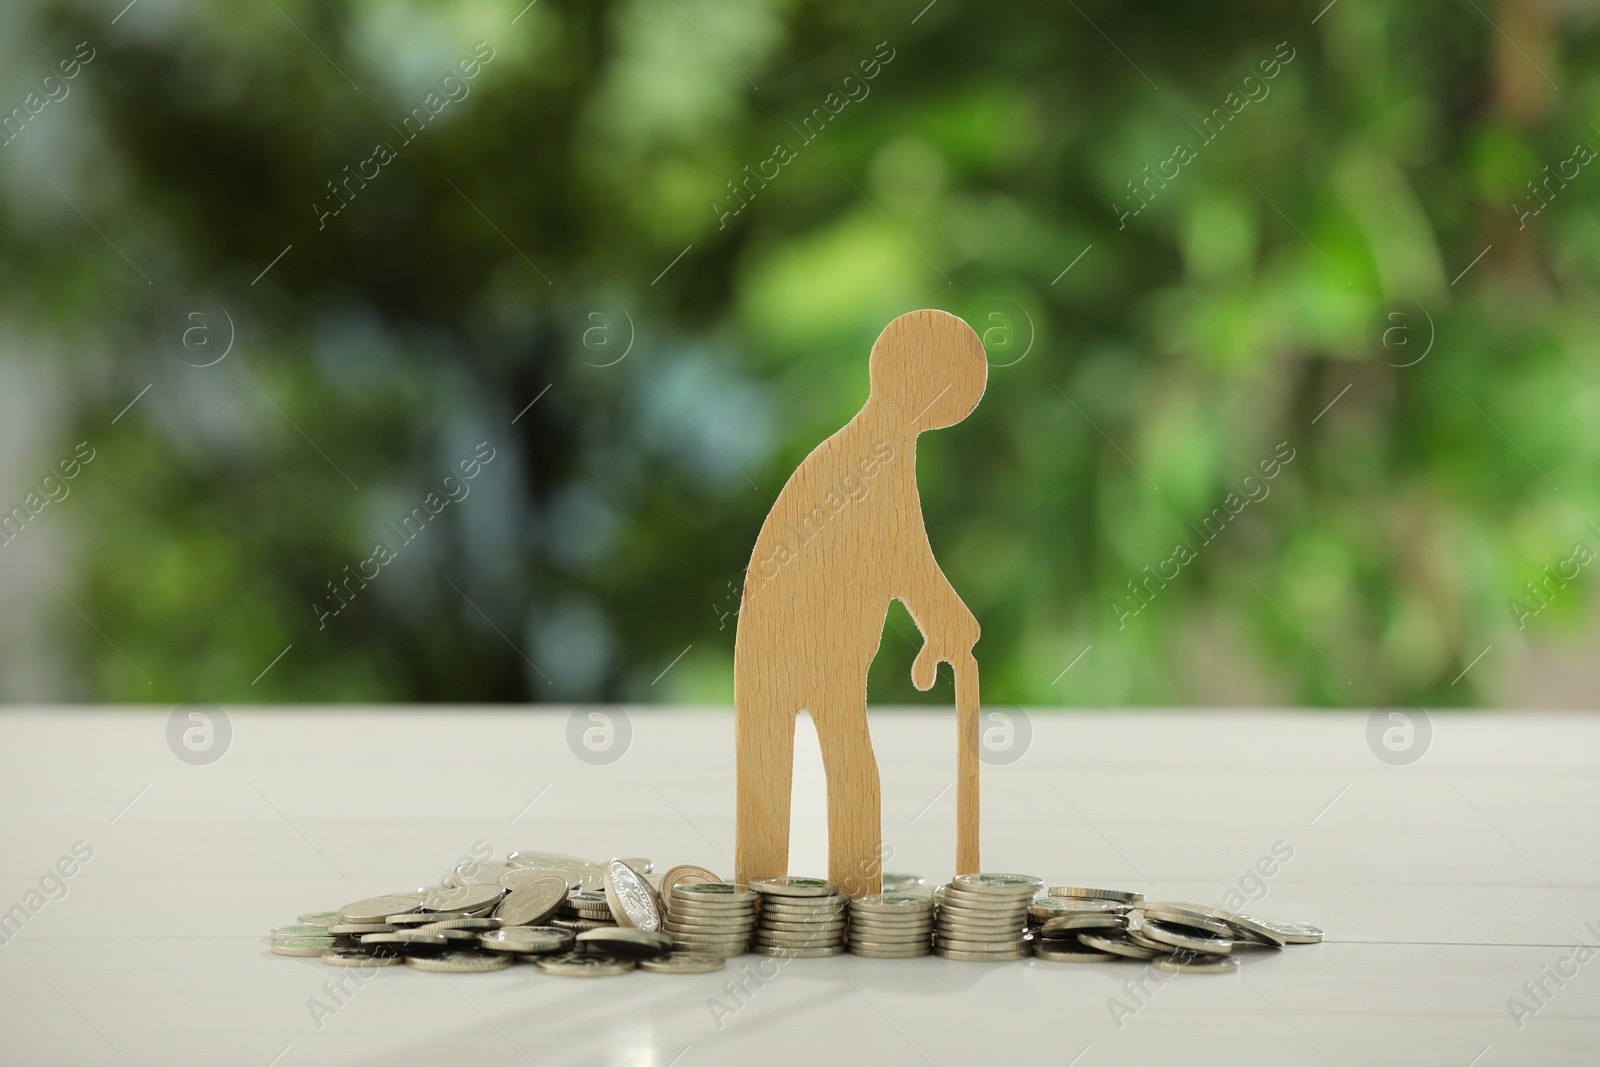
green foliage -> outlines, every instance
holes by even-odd
[[[930,305],[965,315],[991,347],[989,394],[969,421],[923,439],[918,460],[930,538],[983,627],[984,698],[995,703],[1461,703],[1483,698],[1492,666],[1452,682],[1487,643],[1548,637],[1585,622],[1594,569],[1541,589],[1544,606],[1519,627],[1514,602],[1584,541],[1600,551],[1597,393],[1600,164],[1585,164],[1534,218],[1532,183],[1600,137],[1600,30],[1560,11],[1533,20],[1524,0],[1482,5],[1519,43],[1454,3],[1343,2],[1323,13],[1270,5],[870,5],[788,0],[339,2],[139,3],[111,25],[104,5],[52,0],[8,12],[9,102],[85,39],[98,55],[0,154],[0,319],[20,342],[5,374],[58,400],[59,416],[28,448],[45,465],[89,439],[101,456],[21,536],[70,546],[57,582],[76,605],[39,600],[73,679],[52,696],[122,701],[322,701],[729,700],[737,590],[758,527],[789,470],[865,399],[865,353],[893,315]],[[207,368],[176,359],[185,313],[205,300],[227,308],[236,337],[228,358]],[[896,606],[871,680],[874,700],[925,701],[908,683],[918,635]],[[1422,305],[1405,349],[1373,348],[1368,323],[1395,299]],[[470,490],[407,541],[396,527],[452,474]],[[336,588],[382,541],[397,554],[371,580]],[[459,469],[482,441],[496,454],[470,482]],[[493,54],[470,79],[456,66],[481,40]],[[335,194],[383,144],[395,158]],[[1144,585],[1183,544],[1194,558]]]

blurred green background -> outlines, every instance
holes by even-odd
[[[1039,704],[1594,705],[1594,552],[1600,551],[1600,220],[1597,216],[1600,26],[1596,4],[1555,1],[1067,4],[789,0],[260,0],[12,1],[0,21],[0,503],[11,515],[0,551],[0,697],[14,701],[729,701],[738,591],[758,527],[790,470],[864,401],[869,345],[890,317],[923,306],[960,313],[983,335],[992,363],[987,397],[965,424],[924,437],[917,458],[930,539],[980,623],[985,701]],[[871,680],[875,702],[949,701],[910,688],[915,627],[896,605]]]

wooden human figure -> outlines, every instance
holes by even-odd
[[[794,737],[798,711],[808,710],[816,727],[827,778],[830,880],[855,896],[880,892],[881,784],[867,723],[867,674],[879,646],[890,600],[902,600],[925,639],[910,672],[917,689],[931,689],[941,660],[955,668],[958,731],[957,874],[978,870],[977,756],[978,734],[977,666],[971,651],[981,629],[937,564],[926,534],[916,479],[915,444],[920,432],[956,425],[976,407],[986,387],[987,359],[981,340],[961,318],[938,310],[920,310],[897,317],[881,333],[870,352],[868,401],[849,423],[814,449],[785,484],[761,529],[746,575],[737,627],[734,675],[737,776],[736,868],[738,880],[787,874]]]

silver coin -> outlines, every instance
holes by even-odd
[[[842,930],[824,931],[777,931],[757,930],[752,936],[752,942],[767,944],[784,944],[807,945],[830,944],[842,942],[844,935]]]
[[[651,932],[659,931],[661,919],[654,891],[638,872],[620,859],[612,859],[606,867],[605,893],[612,913],[618,924]]]
[[[692,952],[671,952],[666,955],[638,960],[637,966],[641,970],[657,973],[682,974],[707,973],[726,969],[726,961],[724,957]]]
[[[1168,953],[1136,944],[1127,939],[1126,935],[1113,935],[1109,936],[1090,933],[1079,933],[1078,940],[1084,945],[1097,950],[1119,956],[1140,960],[1149,960]]]
[[[688,882],[672,886],[672,894],[674,901],[697,903],[737,902],[742,905],[753,904],[757,896],[748,887],[724,882]]]
[[[274,941],[289,940],[310,937],[322,937],[329,936],[328,927],[310,924],[300,924],[275,928],[270,931],[270,938]]]
[[[641,857],[625,857],[620,860],[642,876],[654,872],[654,864],[652,859]]]
[[[340,908],[337,914],[340,923],[373,923],[386,921],[388,916],[417,911],[423,902],[420,897],[408,895],[390,895],[364,899],[347,904]]]
[[[842,916],[836,919],[813,921],[792,921],[773,919],[763,919],[758,925],[760,929],[779,931],[805,931],[828,930],[842,930],[846,924],[846,920]]]
[[[848,943],[852,948],[863,947],[874,949],[896,949],[921,946],[926,947],[931,946],[932,942],[931,938],[897,939],[862,938],[850,937]]]
[[[492,861],[483,863],[470,862],[459,865],[454,872],[456,886],[472,884],[497,885],[500,877],[509,871],[518,868],[507,862]]]
[[[436,956],[410,956],[405,960],[409,967],[424,971],[450,973],[471,973],[501,970],[510,966],[514,958],[503,954],[495,955],[476,952],[447,952]]]
[[[465,912],[418,912],[400,915],[391,916],[387,922],[393,929],[412,928],[450,920],[470,918],[469,914]]]
[[[862,946],[853,943],[849,946],[848,953],[865,958],[888,959],[897,959],[916,958],[929,955],[933,952],[931,947],[925,945],[909,948],[882,948]]]
[[[995,873],[958,874],[949,885],[956,890],[981,894],[992,894],[1010,896],[1025,893],[1029,900],[1043,884],[1041,879],[1027,875]]]
[[[933,954],[946,959],[967,962],[1007,962],[1027,959],[1031,957],[1031,949],[1027,947],[1015,950],[995,951],[967,951],[943,948],[936,948]]]
[[[1144,939],[1177,949],[1206,954],[1225,955],[1231,952],[1233,943],[1230,937],[1218,937],[1198,928],[1146,918],[1139,911],[1129,912],[1127,930],[1128,936],[1138,944]]]
[[[577,934],[576,939],[580,946],[596,948],[621,956],[655,955],[668,951],[672,945],[672,939],[667,934],[649,930],[619,926],[611,929],[596,929]]]
[[[842,914],[848,910],[848,904],[843,901],[835,901],[818,898],[818,903],[795,904],[783,903],[764,903],[759,910],[762,915],[827,916]]]
[[[1036,958],[1054,962],[1082,962],[1115,961],[1118,957],[1112,954],[1095,950],[1075,940],[1042,940],[1034,942],[1032,951]]]
[[[542,879],[553,878],[562,882],[569,889],[575,885],[562,871],[550,868],[532,867],[515,867],[502,873],[498,880],[498,884],[508,891],[517,889]]]
[[[1128,906],[1121,902],[1102,898],[1079,898],[1065,899],[1050,897],[1039,897],[1030,904],[1029,911],[1030,915],[1041,920],[1046,918],[1069,914],[1089,913],[1108,914],[1122,914]]]
[[[936,947],[947,948],[965,951],[1011,951],[1027,947],[1030,943],[1027,938],[970,940],[943,937],[936,935],[933,942]]]
[[[421,901],[421,910],[434,912],[459,911],[471,914],[486,906],[492,907],[504,895],[505,890],[496,884],[486,885],[471,885],[433,890]],[[412,909],[396,908],[395,913]]]
[[[1252,918],[1247,916],[1236,916],[1241,919],[1249,918],[1255,923],[1280,936],[1289,944],[1307,944],[1318,943],[1323,940],[1324,934],[1320,928],[1309,924]]]
[[[1045,938],[1082,930],[1119,930],[1124,928],[1124,921],[1122,917],[1114,914],[1090,912],[1060,915],[1045,922],[1040,929]]]
[[[399,964],[404,962],[404,957],[397,952],[372,950],[361,948],[340,947],[327,950],[321,956],[322,962],[329,965],[351,967],[384,966]]]
[[[540,874],[532,880],[510,891],[497,903],[494,914],[505,926],[540,925],[553,916],[567,900],[568,889],[563,879],[558,875]]]
[[[1260,944],[1281,948],[1287,943],[1287,939],[1277,931],[1250,916],[1230,913],[1227,923],[1234,934],[1236,941]]]
[[[926,879],[917,875],[905,874],[883,873],[881,880],[884,893],[896,893],[927,885]]]
[[[415,929],[430,932],[457,931],[472,932],[474,937],[480,932],[499,929],[503,924],[501,920],[491,917],[466,917],[443,920],[413,928]]]
[[[626,974],[635,968],[636,962],[631,959],[621,959],[597,954],[571,953],[535,958],[534,965],[547,974],[571,977],[600,977]]]
[[[578,932],[603,928],[612,928],[618,925],[613,921],[598,921],[577,919],[553,918],[548,921],[547,925]]]
[[[1138,892],[1065,886],[1048,888],[1047,893],[1049,897],[1074,899],[1079,898],[1106,899],[1126,903],[1135,903],[1145,900],[1144,895]]]
[[[271,941],[270,948],[272,952],[279,955],[303,957],[319,956],[335,947],[335,938],[322,936],[320,937],[308,937]]]
[[[749,888],[755,892],[783,897],[810,897],[837,896],[837,888],[825,879],[797,876],[779,876],[767,878],[750,879]]]
[[[575,936],[572,932],[551,927],[539,926],[513,926],[481,933],[478,938],[480,946],[487,951],[528,955],[554,952],[567,950],[574,944]]]
[[[1183,953],[1158,957],[1151,962],[1151,966],[1170,973],[1231,973],[1239,969],[1240,963],[1237,958],[1230,956],[1206,955],[1195,955]]]
[[[324,933],[333,936],[357,936],[369,933],[391,932],[397,928],[393,925],[388,923],[335,923],[326,928]]]
[[[1138,905],[1136,909],[1149,919],[1180,924],[1205,931],[1219,937],[1231,937],[1232,931],[1226,920],[1227,913],[1214,908],[1182,902],[1147,902]]]
[[[564,867],[571,865],[582,866],[591,866],[591,861],[574,856],[549,852],[529,851],[514,851],[508,854],[507,859],[513,865],[523,867],[541,867],[545,868]]]
[[[933,913],[934,906],[931,896],[887,892],[867,896],[854,900],[850,904],[852,911],[858,914],[863,913],[904,914],[919,915]]]
[[[337,912],[328,912],[313,912],[300,915],[296,921],[302,924],[326,927],[339,921]]]
[[[845,954],[845,947],[841,945],[821,947],[798,947],[759,945],[753,945],[750,950],[751,953],[764,956],[784,958],[825,958]]]
[[[406,947],[430,947],[439,948],[448,946],[453,939],[440,932],[419,932],[415,930],[360,935],[359,941],[363,945],[391,944]]]
[[[847,928],[853,933],[872,934],[891,937],[905,937],[923,935],[931,932],[934,928],[933,924],[881,924],[852,919]]]
[[[567,878],[571,887],[597,892],[603,892],[605,885],[605,868],[594,864],[585,864],[556,868],[548,868],[551,872],[560,874]]]
[[[660,891],[664,899],[668,899],[668,906],[670,910],[672,892],[675,887],[682,884],[697,883],[721,883],[725,880],[705,868],[693,865],[678,865],[668,870],[663,876],[660,883]]]

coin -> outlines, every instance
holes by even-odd
[[[1147,918],[1139,911],[1131,911],[1128,917],[1127,933],[1129,937],[1137,943],[1144,939],[1177,949],[1206,954],[1224,955],[1232,951],[1232,940],[1228,937],[1218,937],[1195,927]]]
[[[449,920],[470,918],[469,914],[465,912],[417,912],[389,917],[388,922],[393,929],[412,928],[434,924]]]
[[[1287,922],[1254,918],[1250,920],[1283,938],[1288,944],[1309,944],[1322,942],[1324,934],[1321,929],[1312,925],[1295,922]],[[1236,916],[1242,919],[1251,917],[1243,916]]]
[[[1230,973],[1238,970],[1240,966],[1239,960],[1233,956],[1201,955],[1182,953],[1176,953],[1171,955],[1158,957],[1151,962],[1151,966],[1163,971],[1182,973]]]
[[[1034,941],[1032,952],[1035,958],[1056,962],[1084,962],[1113,961],[1117,959],[1115,955],[1095,950],[1075,940],[1047,940]]]
[[[335,939],[331,937],[309,937],[271,941],[270,948],[272,952],[279,955],[308,957],[322,955],[327,951],[335,947]]]
[[[517,868],[508,862],[498,861],[480,862],[472,861],[455,867],[455,885],[460,886],[472,884],[497,885],[500,877],[509,871]]]
[[[849,947],[849,952],[854,955],[865,958],[888,959],[896,959],[915,958],[930,955],[933,950],[927,945],[903,948],[882,948],[874,946],[859,945],[853,942]]]
[[[472,932],[475,938],[478,932],[499,929],[503,924],[500,919],[491,917],[466,917],[443,920],[420,926],[414,929],[431,932],[456,931]]]
[[[339,921],[337,912],[328,912],[312,912],[300,915],[297,922],[304,924],[326,927]]]
[[[883,873],[881,877],[884,894],[902,892],[909,889],[928,885],[922,876],[906,874]]]
[[[563,867],[571,865],[584,866],[590,865],[590,861],[582,858],[564,854],[532,851],[513,851],[506,857],[511,864],[521,867]]]
[[[415,948],[438,948],[448,946],[453,940],[441,932],[421,932],[414,930],[360,935],[361,945],[391,944]]]
[[[574,944],[574,934],[570,931],[544,926],[514,926],[481,933],[478,938],[481,947],[488,951],[523,954],[538,954],[566,950]]]
[[[758,944],[752,946],[750,950],[754,954],[773,957],[788,958],[821,958],[841,955],[845,953],[844,945],[815,947],[794,947],[762,945]]]
[[[752,879],[748,885],[751,890],[764,894],[789,897],[815,897],[836,895],[836,887],[824,879],[793,876],[778,876],[776,877]]]
[[[1124,921],[1120,916],[1104,913],[1087,912],[1083,913],[1060,915],[1045,922],[1041,928],[1041,933],[1048,937],[1080,930],[1095,930],[1104,929],[1119,930],[1124,927]]]
[[[606,929],[596,929],[578,934],[576,940],[580,947],[597,949],[621,956],[637,956],[658,955],[672,949],[672,938],[660,932],[619,926]]]
[[[1147,948],[1133,943],[1124,936],[1108,936],[1091,933],[1079,933],[1078,940],[1084,945],[1097,950],[1119,956],[1141,960],[1148,960],[1166,954],[1160,950]]]
[[[659,931],[661,919],[653,890],[634,869],[620,859],[612,859],[606,867],[605,893],[612,913],[618,924],[652,932]]]
[[[540,925],[552,917],[567,900],[568,890],[564,879],[557,875],[542,874],[517,888],[511,890],[498,902],[494,914],[505,926]]]
[[[676,885],[671,889],[673,902],[704,904],[721,904],[727,906],[750,906],[756,902],[756,894],[747,887],[723,882],[695,882]]]
[[[351,967],[384,966],[398,964],[404,962],[404,957],[396,952],[362,948],[338,947],[329,949],[321,954],[322,962],[329,965]]]
[[[574,977],[598,977],[624,974],[634,969],[637,963],[631,959],[622,959],[596,954],[591,955],[576,952],[539,957],[534,960],[534,965],[547,974]]]
[[[504,895],[505,890],[496,884],[482,885],[477,884],[432,890],[421,902],[421,910],[437,912],[450,911],[460,911],[471,914],[486,906],[492,907]],[[396,913],[408,909],[395,909]]]
[[[1070,914],[1090,913],[1107,914],[1122,914],[1128,906],[1121,902],[1107,899],[1087,898],[1078,898],[1066,899],[1050,897],[1034,898],[1029,907],[1029,915],[1042,921],[1047,918]]]
[[[610,920],[600,921],[577,919],[553,918],[548,921],[548,925],[576,932],[580,932],[594,929],[616,927],[616,923]]]
[[[326,926],[307,924],[301,924],[275,928],[270,931],[270,938],[275,941],[289,940],[310,937],[320,937],[329,936],[329,932]]]
[[[1177,923],[1202,930],[1219,937],[1231,937],[1232,932],[1224,917],[1228,914],[1217,909],[1180,902],[1147,902],[1138,905],[1137,909],[1148,919]]]
[[[1031,955],[1031,949],[1027,948],[987,952],[979,952],[940,948],[934,954],[946,959],[968,962],[1001,962],[1028,959]]]
[[[1144,900],[1144,895],[1138,892],[1063,886],[1048,888],[1047,893],[1050,898],[1085,898],[1106,899],[1126,903],[1134,903]]]
[[[422,971],[452,973],[471,973],[501,970],[511,966],[513,958],[505,954],[493,955],[476,952],[454,951],[435,956],[408,956],[406,962],[411,967]]]
[[[707,869],[693,865],[680,865],[669,869],[661,879],[660,891],[664,899],[668,900],[669,911],[671,906],[671,896],[673,888],[680,884],[691,883],[720,883],[724,880]]]
[[[1286,937],[1270,927],[1248,915],[1230,914],[1227,922],[1237,941],[1245,941],[1277,947],[1283,947],[1287,942]]]
[[[691,952],[671,952],[663,956],[642,959],[637,962],[638,969],[658,973],[687,974],[707,973],[726,969],[726,961],[723,957]]]
[[[652,859],[640,857],[626,857],[620,860],[641,875],[651,874],[655,867]]]
[[[1043,883],[1041,879],[1027,875],[992,873],[959,874],[951,881],[951,887],[957,891],[1012,896],[1024,892],[1029,900]]]
[[[339,936],[356,936],[369,933],[391,932],[397,927],[388,923],[336,923],[330,925],[323,931],[326,935]]]
[[[383,922],[392,915],[417,911],[421,905],[421,898],[409,895],[390,895],[363,899],[340,907],[337,916],[341,923],[368,923]]]

